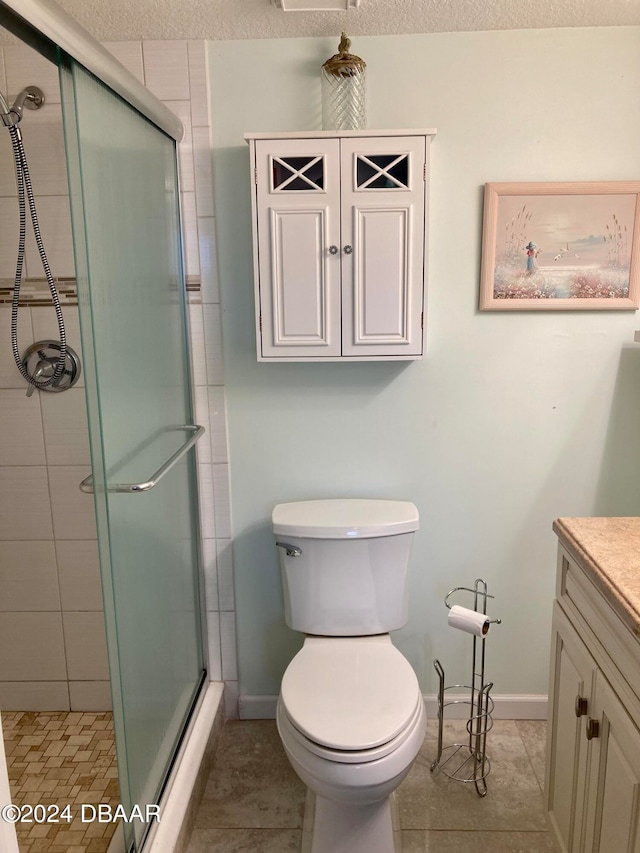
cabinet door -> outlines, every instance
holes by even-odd
[[[425,247],[425,187],[426,139],[421,137],[342,138],[341,143],[342,182],[342,260],[343,356],[418,356],[422,354],[422,324]]]
[[[595,668],[593,659],[556,602],[554,606],[549,718],[549,736],[547,750],[546,795],[549,816],[562,853],[585,853],[581,839],[586,773],[587,741],[585,733],[585,721],[591,710],[591,699]]]
[[[598,727],[596,735],[590,742],[592,753],[589,757],[587,800],[585,806],[585,841],[583,851],[589,853],[640,853],[640,732],[606,679],[598,671],[591,717]]]
[[[335,139],[256,140],[258,266],[261,339],[261,357],[295,358],[339,356],[341,352],[340,325],[340,228],[339,140]]]

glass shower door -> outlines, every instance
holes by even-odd
[[[79,303],[93,473],[82,488],[94,491],[108,644],[121,800],[126,810],[157,802],[169,768],[205,675],[199,591],[200,540],[194,443],[198,430],[193,426],[184,283],[181,257],[175,143],[65,54],[61,60],[61,78]],[[139,822],[124,826],[128,850],[139,847],[147,827]]]

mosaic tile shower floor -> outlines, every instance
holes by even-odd
[[[111,713],[62,712],[3,712],[2,720],[13,805],[19,806],[40,804],[46,806],[55,804],[61,809],[70,804],[71,823],[64,819],[59,823],[16,823],[20,853],[106,853],[115,828],[114,824],[95,821],[82,822],[81,804],[109,803],[114,810],[119,801],[119,794]],[[85,816],[91,817],[91,809],[86,809]]]

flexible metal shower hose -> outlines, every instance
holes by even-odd
[[[20,231],[11,320],[11,342],[14,359],[18,369],[25,380],[36,388],[45,388],[57,382],[61,376],[65,367],[67,347],[63,315],[58,295],[46,254],[40,230],[26,156],[19,128],[15,125],[8,128],[11,138],[17,178],[20,221]],[[27,371],[21,360],[17,337],[19,299],[25,252],[26,230],[26,203],[27,199],[34,234],[40,258],[49,287],[58,322],[60,350],[55,370],[49,378],[42,380],[32,377]]]

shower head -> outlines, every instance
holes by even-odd
[[[44,93],[38,87],[32,86],[28,86],[20,92],[16,98],[12,107],[12,111],[17,112],[21,117],[24,108],[32,110],[36,110],[43,106],[45,99]]]
[[[10,127],[14,126],[20,122],[22,118],[24,108],[35,110],[40,108],[45,103],[45,96],[40,88],[33,86],[28,86],[19,93],[10,109],[4,97],[0,93],[0,119],[5,126]]]

